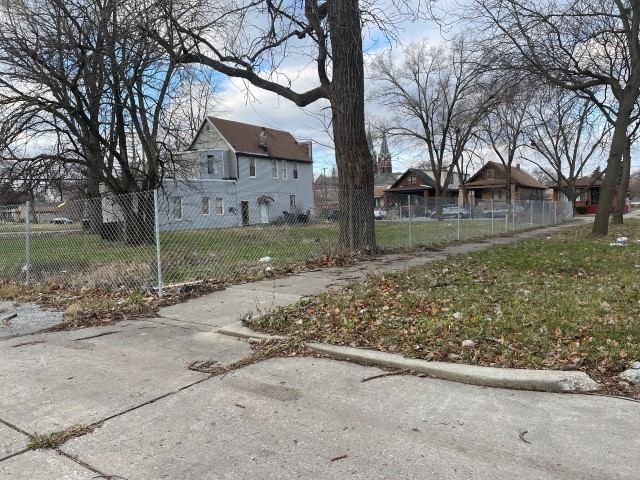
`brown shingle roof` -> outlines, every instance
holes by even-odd
[[[293,160],[305,162],[311,162],[310,147],[308,143],[298,143],[294,137],[288,132],[217,118],[213,117],[208,117],[209,120],[232,147],[238,152],[247,153],[271,157],[281,159]],[[260,135],[263,130],[266,132],[266,139],[267,149],[260,148]]]
[[[592,187],[601,187],[604,183],[602,179],[599,179],[593,182],[593,178],[594,177],[586,176],[584,177],[580,177],[575,180],[575,186],[579,188],[588,187],[592,182]],[[554,182],[550,184],[549,183],[548,188],[558,189],[558,182]],[[563,186],[567,186],[567,182],[562,182]]]
[[[501,163],[489,161],[475,174],[471,178],[469,182],[465,182],[465,187],[478,187],[505,186],[506,184],[505,179],[496,178],[491,180],[479,179],[480,173],[490,166],[499,171],[506,177],[506,167]],[[511,168],[511,181],[521,186],[533,188],[545,189],[548,188],[525,171],[513,166]]]

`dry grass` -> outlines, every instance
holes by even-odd
[[[595,377],[618,384],[616,375],[640,357],[640,285],[637,281],[640,267],[640,222],[631,221],[621,226],[611,226],[611,234],[605,238],[591,237],[587,228],[577,228],[549,238],[533,239],[468,255],[459,256],[393,274],[373,275],[339,293],[328,294],[294,306],[283,308],[251,322],[251,327],[274,334],[287,335],[302,341],[314,341],[394,352],[410,357],[487,366],[573,370],[583,370]],[[628,247],[613,247],[608,244],[619,235],[630,237]],[[637,395],[640,389],[619,384],[619,393]]]

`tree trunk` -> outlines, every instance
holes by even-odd
[[[616,203],[612,220],[612,224],[623,224],[624,220],[623,219],[625,205],[630,178],[630,174],[631,152],[630,154],[631,143],[628,138],[623,153],[621,177],[617,192]]]
[[[116,197],[124,218],[124,239],[127,244],[135,246],[137,245],[152,244],[154,240],[155,228],[153,191],[145,191],[134,195],[132,194],[120,195]]]
[[[328,1],[328,20],[331,27],[330,34],[333,62],[333,77],[329,94],[331,104],[336,161],[338,169],[340,214],[339,223],[339,239],[337,248],[339,252],[378,251],[375,235],[373,180],[373,165],[366,138],[364,115],[364,75],[360,11],[358,0]]]
[[[592,230],[592,234],[605,236],[608,232],[609,220],[614,193],[619,176],[621,160],[622,155],[628,141],[627,130],[635,99],[629,99],[630,95],[627,93],[621,100],[616,120],[614,126],[614,132],[606,168],[606,174],[600,194],[599,203]]]

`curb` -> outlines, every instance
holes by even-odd
[[[315,343],[308,343],[309,347],[318,352],[342,359],[370,365],[411,370],[435,378],[479,386],[559,393],[587,393],[599,390],[600,386],[584,372],[572,371],[534,370],[486,367],[406,358],[401,355],[357,348]],[[221,329],[216,333],[244,338],[254,338],[264,340],[270,339],[287,340],[286,336],[275,336],[254,331],[237,322]]]
[[[288,340],[289,337],[284,336],[272,335],[254,331],[246,327],[241,322],[236,322],[236,323],[228,325],[217,330],[216,333],[239,338],[267,340]]]

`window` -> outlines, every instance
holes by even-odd
[[[207,170],[208,174],[213,175],[220,175],[224,174],[223,169],[222,159],[219,155],[217,159],[215,155],[207,155]]]
[[[278,177],[278,169],[277,162],[276,160],[272,160],[272,178],[277,179]]]
[[[249,176],[252,177],[256,177],[256,171],[255,160],[254,158],[250,158],[249,161]]]
[[[486,179],[489,180],[493,180],[494,178],[494,170],[492,167],[488,167],[486,171]]]
[[[294,195],[290,195],[290,207],[292,207],[292,208],[296,206],[296,196]]]
[[[215,210],[215,214],[218,215],[223,215],[224,212],[223,199],[218,197],[219,198],[216,198]]]
[[[202,202],[202,214],[205,215],[209,215],[210,213],[210,201],[209,197],[203,197]]]
[[[174,197],[173,202],[173,211],[174,221],[178,221],[182,220],[183,216],[182,205],[182,197]]]
[[[416,178],[413,176],[409,176],[408,178],[408,182],[406,182],[410,185],[415,185],[416,181]]]
[[[298,169],[297,162],[294,162],[293,165],[293,179],[298,179]]]
[[[283,160],[281,162],[281,177],[282,179],[286,179],[287,177],[287,173],[286,162],[287,161]]]

